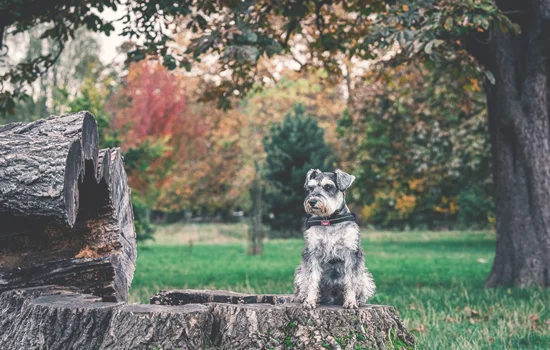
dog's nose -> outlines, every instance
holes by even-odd
[[[315,206],[318,201],[317,199],[312,198],[308,200],[308,204],[311,206]]]

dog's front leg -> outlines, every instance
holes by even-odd
[[[359,282],[356,275],[356,271],[354,271],[354,264],[350,258],[347,258],[345,263],[344,282],[344,291],[343,295],[344,299],[343,307],[349,309],[354,309],[358,308],[357,300],[357,296],[354,287],[354,283]]]
[[[320,293],[320,284],[322,272],[322,269],[316,257],[310,255],[310,258],[304,262],[308,273],[306,274],[307,282],[306,284],[307,288],[305,291],[306,297],[302,304],[303,308],[308,309],[312,309],[316,307],[319,299]]]

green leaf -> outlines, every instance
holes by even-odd
[[[499,21],[499,27],[502,33],[508,33],[509,29],[506,22],[505,24],[503,21]]]
[[[188,72],[192,71],[191,70],[191,63],[187,60],[182,60],[180,63],[180,67],[186,68],[184,69]]]
[[[454,22],[452,17],[448,17],[445,22],[444,24],[444,28],[447,30],[450,30],[453,26],[453,22]]]
[[[258,37],[256,33],[248,31],[245,34],[245,36],[246,40],[253,43],[257,41]]]
[[[433,40],[429,42],[425,45],[424,50],[428,55],[431,55],[432,54],[433,44],[434,46],[434,42]]]
[[[444,41],[439,39],[435,39],[428,42],[425,47],[424,50],[427,54],[431,55],[433,51],[433,46],[437,47],[444,43]]]
[[[176,68],[176,63],[175,58],[171,55],[168,54],[163,57],[163,65],[170,70],[172,70]]]

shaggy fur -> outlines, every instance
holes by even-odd
[[[375,285],[371,274],[367,271],[364,261],[364,252],[360,244],[360,233],[359,228],[355,222],[348,221],[328,226],[312,226],[305,233],[305,246],[302,253],[302,262],[297,268],[295,274],[295,296],[302,303],[303,307],[308,309],[315,308],[318,304],[341,305],[346,308],[356,308],[361,304],[366,302],[375,292]],[[340,170],[330,173],[324,173],[316,169],[311,169],[306,176],[305,187],[308,194],[304,202],[306,212],[317,217],[328,218],[335,215],[350,213],[345,201],[345,191],[351,184],[355,177]]]

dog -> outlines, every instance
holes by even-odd
[[[322,172],[317,169],[312,169],[307,173],[304,187],[307,193],[304,203],[305,211],[311,215],[306,221],[305,246],[302,252],[302,262],[295,270],[294,291],[295,297],[306,310],[316,308],[318,304],[333,305],[341,305],[345,308],[353,309],[363,305],[374,293],[376,288],[372,276],[365,267],[364,252],[360,243],[360,230],[355,221],[355,216],[350,213],[345,201],[345,192],[356,178],[338,169],[333,172]]]

